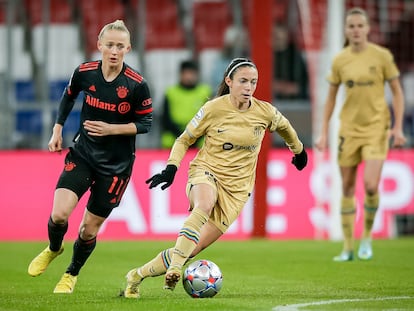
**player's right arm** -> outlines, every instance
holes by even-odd
[[[208,127],[212,118],[212,105],[210,100],[200,108],[196,114],[188,123],[184,131],[175,141],[170,152],[168,163],[179,167],[180,164],[190,146],[194,144],[197,140],[199,138],[205,134]]]
[[[324,110],[322,122],[321,133],[315,144],[316,148],[320,151],[324,151],[327,148],[328,140],[329,122],[334,110],[336,101],[336,97],[339,87],[339,85],[334,84],[330,84]]]
[[[206,115],[205,109],[207,105],[207,104],[200,108],[196,115],[193,118],[187,125],[185,131],[176,139],[170,152],[169,159],[168,159],[166,168],[160,173],[156,174],[147,180],[146,181],[150,189],[162,184],[161,189],[163,190],[169,187],[173,182],[178,168],[189,147],[190,146],[195,143],[197,139],[205,133],[208,124],[205,120]]]
[[[63,138],[62,137],[62,132],[63,126],[60,124],[56,123],[53,128],[51,137],[48,144],[48,148],[50,152],[60,152],[62,149]]]
[[[63,141],[62,132],[64,124],[68,116],[72,110],[75,103],[75,100],[78,95],[80,91],[77,81],[79,78],[79,66],[74,72],[70,78],[69,83],[65,89],[61,98],[58,110],[56,122],[54,126],[52,131],[52,135],[49,141],[48,146],[49,151],[54,152],[60,152],[62,149],[62,145]]]

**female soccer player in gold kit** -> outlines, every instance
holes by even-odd
[[[404,101],[399,79],[399,72],[394,62],[392,54],[386,49],[368,41],[369,27],[368,17],[365,11],[359,8],[353,8],[346,13],[345,28],[346,43],[343,49],[334,59],[328,79],[330,85],[325,107],[321,135],[315,144],[319,150],[323,150],[327,147],[328,125],[335,106],[336,95],[340,85],[344,84],[346,91],[345,101],[340,113],[340,122],[338,153],[338,160],[342,182],[341,218],[344,241],[343,250],[339,256],[334,257],[334,261],[340,262],[353,260],[354,240],[354,227],[356,207],[355,196],[355,188],[358,165],[365,161],[364,178],[365,197],[364,202],[364,229],[357,256],[362,260],[370,260],[373,255],[371,240],[372,227],[379,204],[379,196],[378,189],[382,168],[388,152],[390,138],[393,138],[393,147],[402,147],[406,141],[402,131],[402,120],[404,108]],[[394,117],[394,123],[392,129],[390,113],[384,94],[385,81],[389,83],[393,95],[392,102]]]
[[[128,298],[139,298],[139,284],[147,277],[165,274],[165,288],[173,290],[180,279],[183,265],[191,258],[220,238],[237,218],[248,199],[254,187],[257,160],[263,138],[267,129],[271,132],[276,131],[285,141],[288,147],[294,154],[292,162],[300,171],[307,165],[307,154],[294,129],[286,118],[272,105],[253,97],[258,81],[258,72],[254,63],[248,59],[237,58],[230,63],[226,70],[216,98],[207,102],[188,124],[185,130],[176,140],[169,157],[166,169],[147,180],[151,188],[161,184],[163,190],[171,185],[178,167],[188,148],[200,137],[204,135],[206,141],[190,164],[186,191],[190,202],[190,213],[179,232],[175,246],[161,252],[153,259],[139,268],[130,270],[127,275],[127,285],[123,295]]]

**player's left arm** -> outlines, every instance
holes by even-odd
[[[138,117],[136,122],[132,122],[125,124],[116,124],[108,123],[103,121],[87,120],[84,121],[83,125],[88,134],[88,135],[95,136],[123,135],[133,135],[146,133],[150,130],[152,122],[152,110],[146,112]]]
[[[392,103],[394,115],[394,122],[393,126],[391,130],[391,136],[393,139],[393,147],[401,147],[405,144],[406,140],[403,131],[403,126],[404,104],[404,97],[400,82],[398,78],[395,78],[391,80],[390,79],[389,83],[392,93]]]
[[[136,123],[131,122],[126,124],[113,124],[102,121],[89,120],[85,120],[83,125],[88,134],[92,136],[98,136],[121,135],[137,135],[137,128]],[[152,119],[152,115],[146,117]]]
[[[300,140],[298,136],[296,131],[287,118],[281,113],[275,109],[275,114],[271,123],[270,128],[269,126],[270,131],[276,131],[283,139],[288,147],[294,155],[291,162],[299,171],[306,167],[307,163],[307,153],[303,144]]]
[[[135,132],[133,128],[129,123],[129,127],[125,129],[126,133],[124,135],[144,134],[149,132],[151,128],[153,120],[153,109],[152,100],[149,88],[145,80],[143,80],[138,86],[135,91],[137,95],[137,105],[135,108],[135,122],[131,125],[135,125]]]
[[[277,132],[281,138],[285,141],[285,143],[288,147],[294,154],[298,154],[303,151],[304,147],[298,136],[296,131],[287,118],[279,111],[275,107],[271,106],[271,114],[272,118],[268,128],[269,128],[270,132]]]

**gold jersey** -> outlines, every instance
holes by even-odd
[[[388,49],[379,46],[375,44],[369,43],[367,48],[361,52],[353,52],[350,47],[344,48],[334,59],[332,65],[331,72],[328,78],[329,82],[336,85],[344,84],[346,92],[345,100],[342,108],[340,114],[341,127],[340,132],[348,136],[361,137],[371,137],[390,128],[390,112],[385,97],[385,82],[393,79],[399,77],[399,72],[394,62],[393,56]]]
[[[188,147],[195,142],[198,137],[204,136],[204,143],[190,164],[190,172],[195,169],[204,169],[212,174],[218,183],[234,196],[243,196],[251,192],[254,186],[257,160],[266,129],[272,132],[276,131],[285,140],[286,144],[293,153],[301,153],[303,146],[295,131],[288,120],[273,106],[269,103],[252,98],[250,107],[246,110],[239,110],[230,102],[230,95],[225,95],[209,101],[204,105],[187,125],[186,129],[177,139],[171,151],[168,164],[179,165]]]

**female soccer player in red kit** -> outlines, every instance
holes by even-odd
[[[63,239],[68,227],[68,219],[82,196],[89,189],[90,195],[80,227],[78,237],[74,244],[72,261],[54,289],[54,293],[72,293],[74,289],[80,269],[94,250],[99,229],[114,208],[118,206],[130,178],[135,157],[135,139],[137,134],[148,133],[152,123],[152,102],[147,84],[141,75],[123,62],[125,54],[131,50],[130,33],[122,21],[118,20],[104,26],[99,34],[97,45],[103,60],[84,63],[79,66],[74,72],[60,102],[56,123],[48,146],[51,152],[60,152],[62,148],[62,129],[66,119],[72,109],[78,95],[82,90],[84,94],[79,132],[66,156],[64,169],[59,178],[55,192],[52,211],[48,223],[49,245],[29,264],[28,273],[32,276],[38,276],[44,272],[52,260],[63,252]]]

